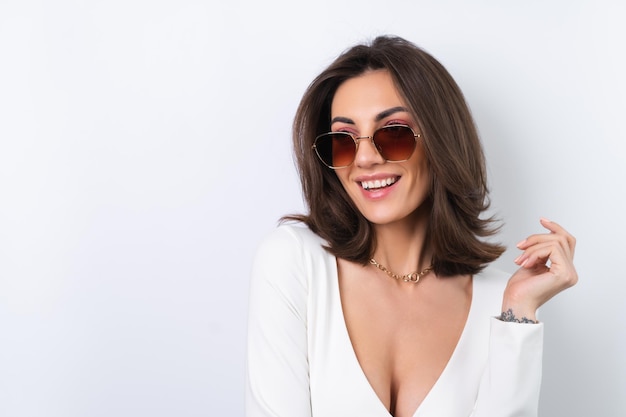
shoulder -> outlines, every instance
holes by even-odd
[[[314,233],[306,226],[300,223],[291,223],[280,225],[265,236],[257,248],[253,263],[253,278],[261,278],[265,281],[280,282],[290,282],[299,281],[306,286],[306,281],[311,275],[312,270],[319,264],[325,261],[329,254],[324,248],[325,243],[323,239]]]
[[[325,244],[323,239],[311,231],[306,225],[299,223],[291,223],[287,224],[281,224],[265,236],[262,240],[257,250],[257,259],[260,254],[272,256],[279,255],[301,255],[322,250]]]
[[[306,321],[309,300],[317,282],[319,286],[320,279],[327,275],[328,266],[333,258],[323,247],[324,241],[307,227],[301,224],[282,224],[273,230],[264,237],[258,247],[252,265],[250,285],[249,304],[250,314],[255,315],[271,312],[283,311],[278,316],[289,314],[295,315],[301,321]]]

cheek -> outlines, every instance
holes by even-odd
[[[348,177],[349,177],[347,172],[344,172],[347,170],[336,170],[335,173],[340,182],[345,190],[347,190],[348,181]]]
[[[427,193],[430,194],[432,190],[432,175],[431,170],[428,163],[424,162],[419,168],[420,172],[419,173],[420,178],[420,182]]]
[[[422,146],[418,146],[413,154],[409,160],[405,162],[407,164],[406,169],[413,172],[417,177],[430,177],[430,165],[428,159],[424,150]]]
[[[359,188],[356,183],[349,180],[350,176],[348,172],[340,172],[341,170],[335,172],[338,179],[344,190],[350,199],[353,203],[358,204],[359,197],[360,195]],[[344,171],[348,171],[347,169]]]
[[[412,171],[413,183],[414,185],[413,192],[422,195],[427,194],[425,195],[431,194],[432,188],[432,174],[430,166],[423,152],[419,152],[411,167],[407,167],[408,170]]]
[[[423,178],[425,182],[426,181],[430,182],[431,174],[431,170],[429,165],[427,161],[425,160],[424,160],[418,164],[418,170],[419,176]]]

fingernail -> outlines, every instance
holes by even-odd
[[[521,241],[516,244],[516,247],[520,248],[520,247],[526,243],[526,239],[525,239]]]
[[[543,222],[551,223],[551,220],[550,220],[546,218],[542,217],[539,219]]]

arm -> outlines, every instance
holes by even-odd
[[[521,268],[510,278],[504,293],[502,307],[502,314],[499,319],[492,318],[488,361],[486,370],[481,383],[473,417],[537,417],[542,365],[543,335],[543,324],[536,322],[536,311],[543,304],[562,291],[574,285],[578,278],[573,263],[575,239],[558,224],[542,219],[541,224],[551,233],[534,235],[516,245],[524,251],[515,261]]]
[[[543,324],[508,323],[492,317],[487,366],[483,375],[475,407],[471,417],[537,417],[542,369],[543,334]]]
[[[541,218],[541,223],[550,233],[533,235],[518,243],[517,247],[524,251],[515,261],[521,268],[511,277],[505,290],[502,307],[503,312],[511,311],[516,317],[536,321],[536,312],[539,307],[562,291],[576,284],[578,277],[573,262],[576,239],[558,224]]]
[[[302,248],[296,237],[286,228],[279,228],[264,241],[257,252],[253,267],[250,291],[248,329],[246,392],[246,417],[285,417],[300,416],[311,416],[307,354],[307,332],[306,328],[308,291],[304,266]]]

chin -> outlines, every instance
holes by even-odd
[[[383,213],[378,212],[362,213],[367,220],[374,225],[387,225],[402,222],[414,220],[414,216],[411,216],[411,213],[401,213],[393,214],[388,211],[384,211]]]
[[[421,219],[426,221],[430,213],[432,206],[429,200],[421,200],[416,204],[411,204],[403,203],[399,206],[396,204],[386,204],[375,207],[362,207],[364,210],[360,208],[360,212],[368,221],[374,225],[387,225],[403,223],[418,223]]]

